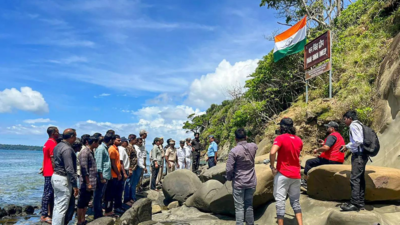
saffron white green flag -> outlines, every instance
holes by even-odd
[[[306,29],[307,19],[305,16],[303,19],[293,26],[284,32],[280,34],[275,37],[274,58],[274,62],[276,62],[286,56],[294,54],[302,51],[303,50],[306,43]]]

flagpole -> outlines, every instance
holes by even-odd
[[[306,103],[308,103],[308,80],[306,80]]]
[[[332,69],[333,71],[332,62],[332,47],[333,35],[331,31],[329,31],[330,35],[330,64],[331,68],[329,74],[329,97],[331,100],[332,96]]]

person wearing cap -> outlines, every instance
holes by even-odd
[[[215,141],[215,137],[213,135],[209,135],[209,140],[210,144],[208,148],[207,154],[208,158],[208,164],[209,168],[216,166],[217,162],[217,156],[218,146],[216,142]]]
[[[343,164],[344,160],[344,153],[340,151],[341,146],[345,145],[345,141],[341,135],[338,131],[339,127],[339,124],[333,121],[328,122],[330,123],[324,125],[327,129],[326,136],[327,134],[326,140],[319,140],[321,147],[312,151],[316,154],[322,153],[316,158],[307,160],[305,166],[304,170],[305,178],[302,182],[302,187],[307,188],[307,178],[308,173],[312,168],[323,165],[330,164]]]
[[[125,203],[130,206],[132,205],[129,198],[129,194],[130,170],[129,172],[130,164],[130,159],[127,150],[128,144],[128,140],[126,137],[122,137],[121,140],[121,144],[118,148],[122,170],[125,170],[125,173],[124,173],[126,176],[122,186],[124,191],[124,203]]]
[[[159,172],[162,159],[162,153],[159,147],[160,143],[160,139],[157,137],[156,137],[153,142],[152,156],[153,158],[151,163],[152,163],[151,185],[151,189],[154,190],[156,190],[156,180]]]
[[[185,169],[186,150],[185,149],[185,140],[180,140],[180,146],[181,147],[177,148],[177,154],[178,162],[179,166],[176,168],[181,169]]]
[[[166,152],[163,147],[164,142],[164,138],[162,137],[160,137],[160,143],[159,147],[161,151],[162,155],[162,159],[160,168],[160,172],[158,174],[156,181],[156,185],[162,184],[161,183],[161,181],[163,177],[163,174],[165,166],[163,165],[165,165],[164,160],[167,160],[165,159],[164,158],[165,152]]]
[[[186,138],[185,155],[185,168],[190,170],[192,164],[191,161],[192,155],[192,151],[195,151],[192,149],[191,142],[191,138]]]
[[[177,151],[175,147],[175,142],[176,141],[172,140],[168,143],[170,144],[166,151],[165,156],[165,157],[167,164],[167,169],[168,173],[170,173],[174,171],[176,166],[179,168],[179,165],[177,155]]]
[[[270,167],[274,176],[274,183],[273,194],[276,201],[276,208],[278,223],[278,225],[283,225],[285,213],[285,204],[287,195],[289,195],[290,202],[295,214],[296,219],[299,225],[303,225],[301,208],[299,200],[300,196],[301,175],[300,172],[300,153],[303,148],[303,141],[296,135],[296,131],[294,127],[293,120],[289,118],[283,118],[279,124],[280,127],[278,131],[281,135],[277,136],[270,151]],[[276,155],[279,151],[276,169],[275,167]]]

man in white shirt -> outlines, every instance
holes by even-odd
[[[177,154],[179,166],[179,169],[184,169],[185,167],[185,161],[186,157],[185,150],[185,142],[186,141],[182,140],[180,142],[180,146],[181,147],[177,148]]]
[[[369,157],[365,154],[364,155],[362,146],[364,138],[363,129],[362,124],[358,120],[357,113],[354,111],[348,111],[343,117],[344,122],[349,128],[350,138],[350,142],[346,145],[342,146],[342,151],[350,150],[352,152],[351,165],[351,175],[350,179],[351,187],[351,198],[350,203],[345,203],[339,207],[344,211],[355,211],[364,210],[365,204],[365,173],[366,165]]]
[[[192,150],[191,142],[191,138],[187,138],[186,140],[185,153],[185,167],[186,169],[190,169],[191,167],[192,161],[191,163],[192,154],[193,148]]]
[[[121,144],[122,145],[118,146],[118,149],[120,157],[121,165],[125,171],[128,177],[129,175],[130,160],[126,147],[128,146],[128,142],[127,138],[123,137],[121,139]],[[126,186],[129,186],[130,180],[131,179],[125,178],[123,189],[124,190],[126,190]],[[123,200],[126,201],[126,199]],[[124,196],[126,196],[125,194]]]

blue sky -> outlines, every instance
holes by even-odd
[[[78,0],[70,1],[20,1],[9,0],[0,2],[0,97],[0,143],[42,145],[46,139],[46,128],[50,125],[56,125],[62,130],[68,127],[76,128],[79,135],[113,129],[121,135],[137,134],[141,128],[149,131],[149,139],[159,136],[180,139],[190,135],[180,128],[189,114],[204,112],[211,103],[219,103],[228,97],[227,90],[237,85],[242,86],[247,78],[256,68],[258,59],[273,49],[273,43],[264,38],[279,28],[282,32],[286,27],[278,26],[275,11],[259,6],[259,0],[244,1],[236,0],[212,0],[192,1],[182,0],[160,1],[99,0],[87,1]]]

